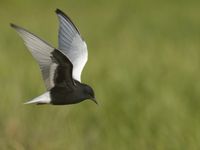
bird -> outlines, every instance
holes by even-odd
[[[56,9],[55,12],[57,15],[59,24],[58,39],[58,48],[55,48],[34,34],[23,28],[11,23],[10,26],[16,30],[19,35],[23,40],[27,48],[38,63],[41,71],[42,75],[46,88],[46,92],[39,96],[23,104],[44,104],[61,105],[76,104],[88,99],[91,100],[97,104],[94,91],[92,87],[86,84],[81,82],[81,74],[84,67],[88,59],[88,54],[87,45],[81,35],[79,30],[68,16],[60,9]]]

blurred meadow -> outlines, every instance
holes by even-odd
[[[66,0],[53,1],[43,0],[0,0],[0,150],[6,150],[200,150],[200,1],[196,0],[151,0],[109,0],[105,1],[79,0],[70,1]],[[8,24],[12,22],[27,29],[57,47],[57,37],[58,21],[54,12],[57,7],[70,16],[81,32],[88,45],[89,55],[89,60],[82,74],[82,81],[92,86],[95,90],[99,106],[90,101],[85,101],[76,105],[56,106],[47,105],[43,106],[29,105],[23,105],[24,102],[38,96],[45,91],[39,68],[37,64],[17,34]]]

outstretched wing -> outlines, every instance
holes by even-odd
[[[13,24],[11,24],[11,28],[12,26],[18,33],[24,41],[24,42],[28,49],[31,53],[34,58],[36,59],[39,64],[46,87],[48,90],[54,86],[53,78],[55,70],[57,66],[54,62],[53,64],[52,58],[51,60],[52,54],[51,54],[54,50],[54,48],[47,43],[28,31],[20,27]]]
[[[79,30],[77,28],[68,16],[60,10],[59,9],[55,10],[59,20],[60,25],[59,26],[59,36],[58,34],[59,41],[59,50],[63,52],[69,59],[72,62],[73,66],[73,78],[81,82],[81,73],[87,61],[88,57],[87,46],[85,42],[81,37]]]

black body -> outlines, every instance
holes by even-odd
[[[78,103],[84,100],[89,99],[90,99],[96,102],[93,90],[89,85],[83,84],[78,81],[74,80],[72,77],[72,72],[73,66],[69,59],[63,54],[59,50],[55,49],[52,53],[53,57],[52,59],[54,59],[53,61],[58,65],[55,71],[54,76],[54,82],[55,86],[50,90],[51,102],[54,105],[58,105],[73,104]]]

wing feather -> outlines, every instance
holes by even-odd
[[[58,8],[56,11],[59,21],[60,25],[59,26],[59,36],[58,34],[59,42],[59,50],[63,52],[63,54],[67,56],[72,63],[73,65],[73,78],[81,82],[81,73],[87,61],[88,57],[87,45],[86,44],[81,37],[80,33],[78,29],[67,15],[60,10]]]
[[[54,66],[55,66],[51,59],[52,55],[51,52],[55,49],[46,42],[40,39],[40,38],[26,30],[16,25],[12,24],[11,23],[11,27],[13,27],[21,37],[24,41],[24,42],[28,49],[31,53],[34,58],[36,59],[39,64],[46,87],[48,90],[54,86],[53,83],[52,81],[51,83],[51,76],[55,73],[50,70],[54,70],[55,72],[55,69],[51,69],[52,67],[55,68]]]

